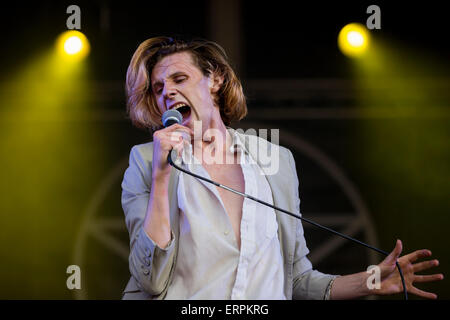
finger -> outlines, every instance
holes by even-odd
[[[178,156],[181,156],[184,149],[184,142],[181,138],[180,142],[175,145],[174,144],[173,150],[174,148],[177,152]]]
[[[418,250],[406,255],[403,257],[411,262],[414,262],[420,259],[428,257],[432,255],[431,251],[427,249],[421,249],[423,250]]]
[[[183,149],[180,145],[180,144],[177,145],[173,146],[173,147],[170,152],[169,150],[169,155],[173,163],[179,164],[178,161],[180,161],[182,157]],[[171,152],[173,151],[174,153]]]
[[[435,267],[439,265],[439,261],[437,260],[428,260],[430,261],[426,261],[414,264],[413,266],[413,270],[414,272],[418,272],[429,269],[430,268]]]
[[[194,135],[194,133],[192,129],[190,128],[176,123],[166,128],[162,129],[163,132],[170,132],[178,130],[184,131],[190,134],[190,135]]]
[[[408,291],[411,293],[418,296],[429,299],[437,299],[437,295],[433,293],[427,292],[414,287],[413,287]]]
[[[417,282],[419,283],[426,282],[430,282],[434,281],[443,280],[444,277],[443,274],[434,274],[432,275],[416,275],[413,282]]]
[[[385,262],[387,262],[392,264],[396,262],[401,253],[402,249],[402,244],[401,240],[397,240],[396,245],[391,253],[386,257]]]
[[[189,130],[186,130],[178,129],[174,131],[172,131],[167,133],[167,135],[171,141],[179,141],[184,140],[190,143],[193,137],[193,136]]]
[[[164,135],[171,141],[177,143],[181,141],[186,134],[186,132],[177,131],[173,131],[166,134]]]
[[[168,136],[164,134],[160,134],[158,138],[158,142],[160,150],[164,152],[168,152],[174,148],[178,144],[182,143],[182,137],[173,135],[174,136]]]
[[[183,143],[184,141],[188,141],[190,144],[190,138],[187,138],[190,136],[185,132],[175,131],[167,133],[163,132],[159,133],[158,134],[157,138],[154,138],[154,141],[159,141],[160,145],[161,146],[163,150],[169,151],[174,148],[177,144]]]

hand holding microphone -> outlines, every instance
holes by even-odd
[[[170,174],[170,166],[167,161],[168,156],[172,149],[176,151],[180,157],[184,145],[184,141],[191,138],[194,133],[190,128],[181,125],[182,120],[182,116],[179,111],[172,109],[173,110],[168,110],[163,114],[162,121],[165,128],[158,130],[153,133],[153,141],[154,143],[152,169],[152,178],[157,180],[168,179]]]

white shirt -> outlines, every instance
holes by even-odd
[[[166,299],[286,299],[283,288],[284,280],[283,262],[277,230],[278,226],[274,210],[244,197],[241,224],[241,246],[240,251],[230,221],[216,186],[180,172],[177,192],[180,211],[180,234],[178,254],[172,282],[169,286]],[[232,147],[238,153],[245,183],[245,193],[269,203],[273,204],[272,193],[269,185],[261,170],[249,154],[233,129],[228,129],[233,139]],[[184,148],[182,166],[187,170],[210,179],[209,175],[201,164],[195,163],[190,143],[188,148]]]

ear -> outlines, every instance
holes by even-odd
[[[217,93],[220,89],[221,88],[224,81],[224,77],[219,75],[216,73],[212,73],[210,76],[210,87],[211,93]]]

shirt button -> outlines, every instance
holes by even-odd
[[[148,269],[144,269],[143,271],[144,275],[148,275],[149,274],[149,270]]]
[[[229,230],[227,230],[223,232],[225,233],[223,234],[228,235],[229,234]]]
[[[144,261],[147,266],[150,266],[150,259],[149,258],[145,258]]]

